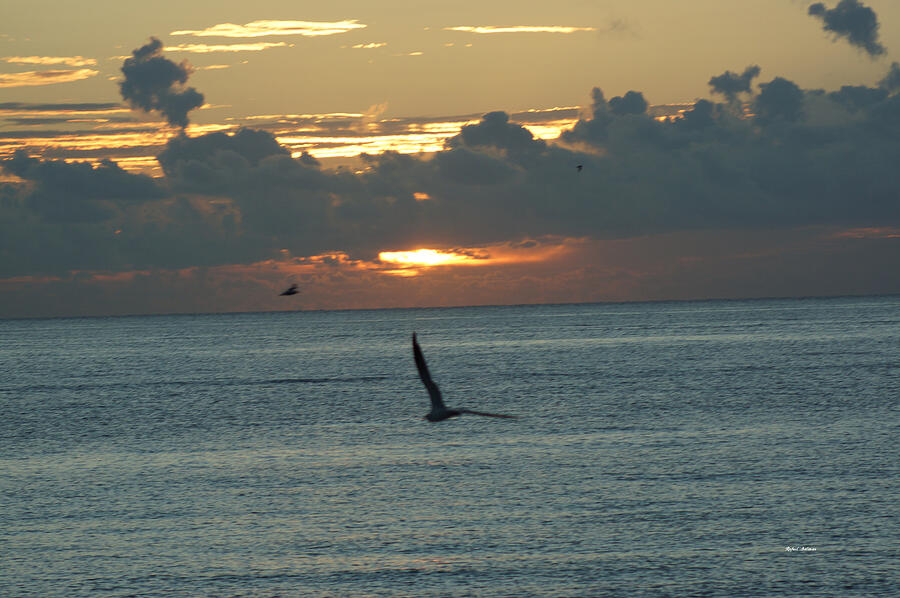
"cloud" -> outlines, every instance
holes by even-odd
[[[711,88],[713,93],[721,94],[730,102],[734,101],[740,93],[751,93],[751,81],[758,76],[761,70],[759,66],[755,65],[751,65],[746,68],[743,73],[739,75],[728,70],[723,74],[711,77],[708,83]]]
[[[153,37],[149,43],[133,51],[132,57],[126,59],[121,69],[126,79],[120,83],[120,94],[131,106],[148,112],[155,111],[161,112],[169,124],[183,128],[188,124],[188,112],[202,105],[204,101],[203,95],[191,87],[185,88],[190,71],[186,62],[177,64],[161,56],[162,42]]]
[[[19,111],[52,112],[92,112],[115,110],[121,109],[121,104],[112,102],[98,103],[83,102],[79,103],[37,103],[15,102],[4,102],[0,104],[0,110],[4,111],[13,110]]]
[[[760,84],[761,91],[753,104],[757,113],[757,120],[766,123],[777,120],[792,121],[797,121],[803,113],[804,93],[795,83],[781,77],[777,77],[770,82]]]
[[[546,148],[546,142],[536,139],[530,131],[518,124],[510,123],[508,114],[501,111],[495,111],[484,115],[478,124],[463,126],[457,135],[448,139],[447,144],[448,148],[465,147],[473,148],[492,147],[515,153],[534,151],[540,151]]]
[[[86,79],[97,75],[100,72],[90,69],[84,68],[75,70],[56,70],[34,71],[0,74],[0,88],[6,88],[49,85],[54,84],[72,82]]]
[[[643,111],[612,110],[599,91],[594,94],[593,116],[577,124],[565,138],[598,148],[597,154],[569,150],[538,140],[503,113],[489,113],[477,124],[464,126],[430,162],[387,154],[369,159],[367,171],[354,180],[370,191],[359,194],[330,189],[327,172],[321,183],[337,197],[337,215],[369,214],[369,224],[378,224],[379,235],[347,237],[338,246],[364,253],[392,238],[394,247],[400,250],[410,221],[415,221],[419,240],[476,244],[546,234],[605,238],[701,228],[791,226],[887,219],[896,221],[900,214],[890,190],[898,177],[888,169],[876,175],[880,165],[899,155],[887,126],[895,108],[886,102],[865,109],[862,120],[845,111],[843,119],[828,127],[805,120],[812,97],[788,80],[776,78],[762,89],[757,116],[743,121],[708,100],[698,101],[682,118],[659,123]],[[416,193],[425,193],[433,200],[414,203]]]
[[[866,228],[858,228],[836,231],[831,238],[870,239],[900,239],[900,228],[896,227],[868,227]]]
[[[377,154],[387,150],[413,154],[441,151],[447,138],[458,133],[461,126],[479,122],[480,114],[419,117],[383,117],[383,105],[373,105],[365,113],[273,114],[231,119],[219,130],[232,130],[241,124],[276,134],[281,144],[296,157],[307,151],[333,165],[338,161],[345,166],[357,167],[359,153]],[[82,105],[44,105],[17,103],[0,104],[0,119],[63,117],[82,129],[61,126],[56,130],[37,128],[0,131],[0,156],[9,155],[18,148],[26,148],[30,153],[69,159],[112,158],[128,170],[162,174],[154,156],[163,150],[170,134],[153,123],[135,121],[130,109],[122,104],[111,104],[105,111],[103,106]],[[547,140],[556,138],[560,131],[574,124],[579,111],[577,106],[538,110],[528,110],[510,114],[510,119],[523,124],[537,137]],[[128,129],[115,125],[124,119],[132,123]],[[29,111],[30,106],[41,107],[44,111]]]
[[[60,64],[73,67],[93,66],[97,64],[96,59],[85,58],[81,56],[63,57],[31,56],[7,56],[0,59],[8,63],[17,64],[55,65]]]
[[[387,152],[359,157],[359,168],[330,170],[300,152],[294,140],[279,141],[271,132],[253,129],[170,138],[158,157],[163,176],[149,188],[144,180],[125,177],[110,162],[92,168],[19,155],[3,164],[6,171],[26,180],[26,185],[5,185],[0,192],[0,272],[5,276],[59,274],[78,269],[125,271],[260,264],[287,255],[303,257],[342,254],[351,262],[374,263],[381,252],[485,247],[562,238],[614,244],[620,240],[717,233],[721,238],[820,227],[848,230],[900,227],[900,207],[896,200],[900,174],[894,165],[900,162],[900,96],[882,87],[853,86],[834,91],[804,90],[794,82],[778,77],[760,85],[749,115],[739,114],[726,104],[701,99],[658,121],[642,92],[634,90],[608,100],[599,87],[592,90],[589,110],[554,143],[540,138],[505,111],[490,112],[467,123],[468,116],[435,128],[447,141],[429,156]],[[359,135],[360,114],[330,115],[334,128],[320,133],[328,144],[329,132],[342,129]],[[323,114],[272,117],[300,127],[323,120]],[[404,133],[433,122],[402,123]],[[384,272],[368,270],[367,286]],[[82,190],[66,200],[62,191],[69,188]],[[396,122],[377,123],[391,133]],[[555,111],[541,118],[559,118]]]
[[[111,118],[95,119],[86,119],[82,117],[51,116],[45,117],[4,117],[5,121],[18,125],[28,126],[39,125],[48,125],[77,122],[82,123],[87,121],[96,122],[102,122],[106,123],[115,120]],[[115,119],[116,122],[133,122],[133,119],[127,117]]]
[[[615,97],[609,100],[609,108],[612,113],[621,115],[628,114],[642,114],[646,112],[648,105],[641,92],[629,91],[622,97]]]
[[[134,123],[135,121],[128,108],[118,103],[71,103],[43,104],[20,102],[0,102],[0,119],[14,125],[29,126],[29,131],[7,131],[0,134],[0,156],[11,154],[14,149],[19,148],[42,151],[45,155],[55,151],[53,137],[60,137],[76,144],[86,140],[72,137],[72,131],[52,131],[42,127],[46,125],[62,125],[71,124],[84,127],[87,122],[97,127],[114,127],[121,123]],[[20,139],[35,138],[34,143],[10,142],[18,133],[27,133],[29,137],[20,137]],[[65,152],[56,155],[74,157]]]
[[[893,93],[900,90],[900,63],[893,62],[887,75],[879,82],[879,86],[891,93]]]
[[[8,172],[31,183],[32,187],[24,200],[24,205],[49,221],[82,222],[101,221],[109,219],[114,214],[114,204],[121,202],[147,201],[161,198],[163,193],[154,180],[146,176],[127,173],[111,161],[105,160],[96,166],[81,162],[69,163],[62,161],[33,159],[20,150],[10,158],[0,161],[0,165]]]
[[[375,131],[379,129],[379,123],[384,115],[387,111],[389,105],[385,102],[378,104],[374,104],[369,107],[364,114],[361,114],[357,128],[363,134]]]
[[[170,35],[186,35],[200,37],[222,37],[245,38],[286,35],[315,36],[323,36],[339,34],[367,27],[354,19],[335,22],[295,21],[283,20],[260,20],[241,25],[229,23],[218,24],[202,30],[179,30],[171,32]]]
[[[880,103],[888,97],[888,91],[882,88],[871,88],[864,86],[842,86],[839,91],[829,93],[828,97],[835,102],[839,104],[846,110],[850,112],[855,112],[861,109],[866,109]]]
[[[350,46],[353,49],[375,49],[387,46],[386,42],[373,42],[371,43],[361,44],[357,44]]]
[[[857,0],[840,0],[834,9],[827,9],[824,3],[818,2],[809,6],[808,14],[822,20],[824,30],[834,33],[836,38],[845,37],[850,44],[866,51],[872,58],[885,54],[886,50],[878,41],[878,32],[879,26],[876,13],[871,9]]]
[[[164,51],[171,52],[209,53],[261,51],[272,48],[279,47],[286,47],[289,45],[284,42],[257,42],[259,43],[213,45],[207,44],[181,44],[173,46],[166,46]]]
[[[635,27],[625,19],[617,18],[615,19],[611,19],[606,26],[597,29],[598,33],[602,35],[631,33],[632,35],[636,35]]]
[[[484,34],[513,33],[550,33],[567,34],[579,32],[583,32],[598,31],[593,27],[553,26],[455,26],[453,27],[445,27],[444,30]]]
[[[164,151],[157,157],[169,182],[175,189],[208,193],[223,193],[248,184],[247,178],[252,178],[252,173],[264,159],[275,156],[290,158],[290,153],[277,142],[272,134],[259,130],[243,128],[231,135],[221,132],[194,137],[179,135],[169,140]]]

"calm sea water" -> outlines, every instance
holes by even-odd
[[[886,596],[900,589],[898,405],[900,394],[900,297],[507,307],[0,321],[0,596],[773,596]],[[467,416],[435,424],[422,420],[429,402],[413,365],[409,334],[415,330],[448,405],[519,415],[517,421]]]

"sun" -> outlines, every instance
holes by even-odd
[[[380,252],[378,256],[380,261],[407,266],[431,266],[457,264],[465,263],[475,261],[472,256],[460,253],[456,253],[451,251],[445,252],[432,249],[419,249],[414,251]]]

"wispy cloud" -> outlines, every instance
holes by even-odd
[[[97,70],[86,69],[68,70],[31,71],[16,73],[0,74],[0,88],[24,87],[31,86],[38,86],[69,82],[81,80],[89,78],[99,74]]]
[[[18,102],[5,102],[0,104],[0,115],[24,115],[36,113],[43,114],[66,115],[93,114],[102,113],[104,114],[128,112],[128,109],[123,107],[118,103],[53,103],[49,104]]]
[[[171,32],[171,35],[186,35],[200,37],[219,37],[246,38],[285,35],[318,36],[324,36],[345,33],[352,30],[365,28],[367,26],[354,19],[335,22],[265,20],[254,21],[243,25],[228,23],[218,24],[202,30],[180,30]]]
[[[548,26],[505,26],[501,27],[495,26],[456,26],[454,27],[446,27],[445,30],[484,34],[511,33],[554,33],[569,34],[579,32],[585,32],[598,31],[593,27]]]
[[[286,47],[289,45],[284,42],[259,42],[257,43],[212,45],[208,44],[183,44],[172,46],[167,46],[163,49],[168,52],[182,52],[195,53],[244,52],[261,51],[272,48],[279,47]]]
[[[373,42],[371,43],[361,44],[357,44],[349,47],[355,49],[374,49],[383,47],[387,45],[385,42]]]
[[[830,236],[834,239],[900,239],[900,227],[863,227],[861,228],[853,228],[836,232]]]
[[[97,60],[80,56],[62,57],[38,56],[8,56],[0,58],[2,61],[13,64],[59,65],[60,64],[73,67],[93,66],[97,64]]]

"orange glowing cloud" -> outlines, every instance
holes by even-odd
[[[74,70],[59,70],[31,71],[15,73],[0,74],[0,88],[5,88],[48,85],[83,80],[97,75],[99,72],[95,70],[85,68]]]
[[[15,64],[55,65],[62,64],[68,66],[75,67],[92,66],[97,64],[97,60],[90,58],[85,58],[81,56],[61,57],[37,56],[7,56],[0,59],[8,63]]]
[[[887,239],[900,238],[900,228],[894,227],[869,227],[865,228],[855,228],[842,231],[833,234],[831,238],[844,239]]]
[[[170,52],[207,53],[224,52],[237,52],[260,51],[277,47],[286,47],[289,45],[284,42],[259,42],[257,43],[235,44],[181,44],[173,46],[166,46],[164,50]]]
[[[338,34],[367,27],[354,19],[335,22],[322,22],[275,20],[260,20],[241,25],[230,23],[219,24],[202,30],[180,30],[171,32],[171,35],[187,35],[201,37],[222,37],[243,38],[282,35],[323,36]]]
[[[467,32],[481,34],[514,33],[557,33],[568,34],[578,32],[584,32],[595,31],[598,29],[591,27],[551,26],[507,26],[503,27],[491,26],[456,26],[454,27],[446,27],[445,30]]]
[[[53,107],[49,108],[45,107],[38,109],[31,107],[27,104],[14,104],[4,103],[2,108],[0,108],[0,116],[75,116],[88,115],[92,116],[101,115],[126,114],[131,112],[129,108],[121,107],[113,107],[113,104],[100,104],[92,106],[82,107],[84,106],[67,107],[63,104],[58,105],[58,108]]]

